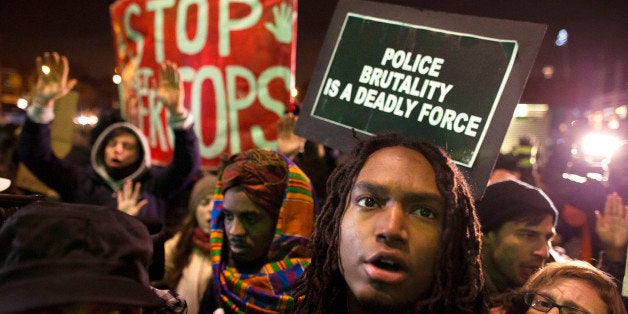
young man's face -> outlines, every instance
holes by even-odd
[[[122,133],[110,139],[106,144],[104,157],[105,165],[110,168],[117,169],[123,168],[131,165],[137,161],[139,157],[139,150],[137,138],[133,135],[129,133]]]
[[[264,210],[250,199],[246,194],[241,186],[234,186],[226,191],[224,195],[223,207],[225,232],[227,236],[232,259],[234,260],[239,271],[243,272],[245,268],[254,268],[263,265],[273,238],[276,225],[275,221],[268,212]]]
[[[483,261],[487,268],[488,274],[494,282],[499,282],[504,283],[511,287],[519,287],[523,285],[531,275],[543,266],[545,262],[549,257],[550,242],[555,234],[553,223],[552,216],[548,215],[537,225],[531,225],[525,222],[518,222],[512,221],[504,223],[499,230],[495,232],[490,232],[484,236],[484,244],[485,256],[488,260]]]
[[[580,313],[609,313],[608,305],[602,300],[599,294],[599,290],[586,281],[575,278],[559,278],[549,286],[540,289],[536,292],[543,296],[535,298],[545,303],[551,300],[557,304],[569,306],[573,309],[577,309],[581,311]],[[531,306],[526,313],[530,314],[545,313],[534,309]]]
[[[352,188],[340,226],[340,240],[339,251],[341,270],[350,292],[350,306],[357,301],[363,309],[389,309],[412,306],[431,288],[436,256],[440,246],[439,239],[442,231],[444,202],[436,184],[434,171],[423,155],[411,149],[397,146],[381,149],[370,156],[359,173]]]

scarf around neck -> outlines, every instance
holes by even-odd
[[[208,256],[210,256],[211,252],[211,248],[209,235],[206,234],[200,227],[196,227],[193,234],[192,239],[195,248],[202,252],[204,254]]]
[[[222,190],[222,178],[218,179],[211,218],[210,244],[211,248],[211,258],[214,274],[214,283],[221,305],[227,312],[242,313],[281,313],[293,311],[295,303],[290,293],[298,278],[309,264],[311,255],[307,247],[314,224],[314,209],[315,205],[312,193],[313,189],[309,179],[294,163],[282,155],[288,164],[289,170],[287,186],[279,212],[274,237],[271,243],[268,254],[268,263],[262,267],[259,273],[249,274],[240,274],[236,268],[227,265],[227,254],[223,254],[224,236],[224,221],[222,213],[222,205],[224,197]]]

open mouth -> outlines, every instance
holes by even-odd
[[[387,259],[381,259],[379,260],[373,261],[373,265],[379,268],[389,271],[395,272],[400,271],[401,268],[399,264],[391,260]]]
[[[109,164],[113,165],[117,165],[120,164],[121,160],[120,162],[120,159],[115,158],[111,158],[110,160],[109,158]]]
[[[370,280],[381,284],[387,284],[389,285],[400,284],[406,280],[408,275],[403,264],[399,261],[388,257],[380,256],[367,261],[364,265],[365,272]]]

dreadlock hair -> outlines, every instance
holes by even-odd
[[[387,147],[402,146],[419,152],[429,161],[435,173],[437,187],[445,201],[445,213],[443,230],[440,237],[441,247],[436,257],[437,272],[434,276],[430,295],[416,305],[416,310],[425,313],[484,313],[488,312],[482,291],[484,285],[481,263],[481,233],[473,202],[473,198],[463,175],[444,151],[430,143],[409,140],[398,134],[388,134],[377,136],[359,143],[345,163],[338,166],[330,176],[327,182],[328,197],[317,220],[311,243],[313,254],[311,264],[304,272],[294,293],[298,303],[296,312],[319,313],[327,313],[344,307],[348,293],[346,283],[339,269],[339,242],[340,226],[353,183],[367,160],[374,152]]]

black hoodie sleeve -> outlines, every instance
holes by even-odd
[[[173,130],[175,139],[173,159],[167,166],[158,170],[155,174],[155,195],[170,200],[178,196],[193,180],[200,171],[200,158],[198,144],[198,139],[192,127],[185,129],[177,129]]]
[[[59,193],[61,197],[64,201],[72,201],[71,193],[76,188],[77,180],[80,170],[78,165],[74,165],[72,162],[58,158],[51,149],[51,135],[50,124],[42,124],[34,122],[27,118],[23,126],[20,136],[18,148],[18,156],[20,160],[38,179],[51,188]]]

